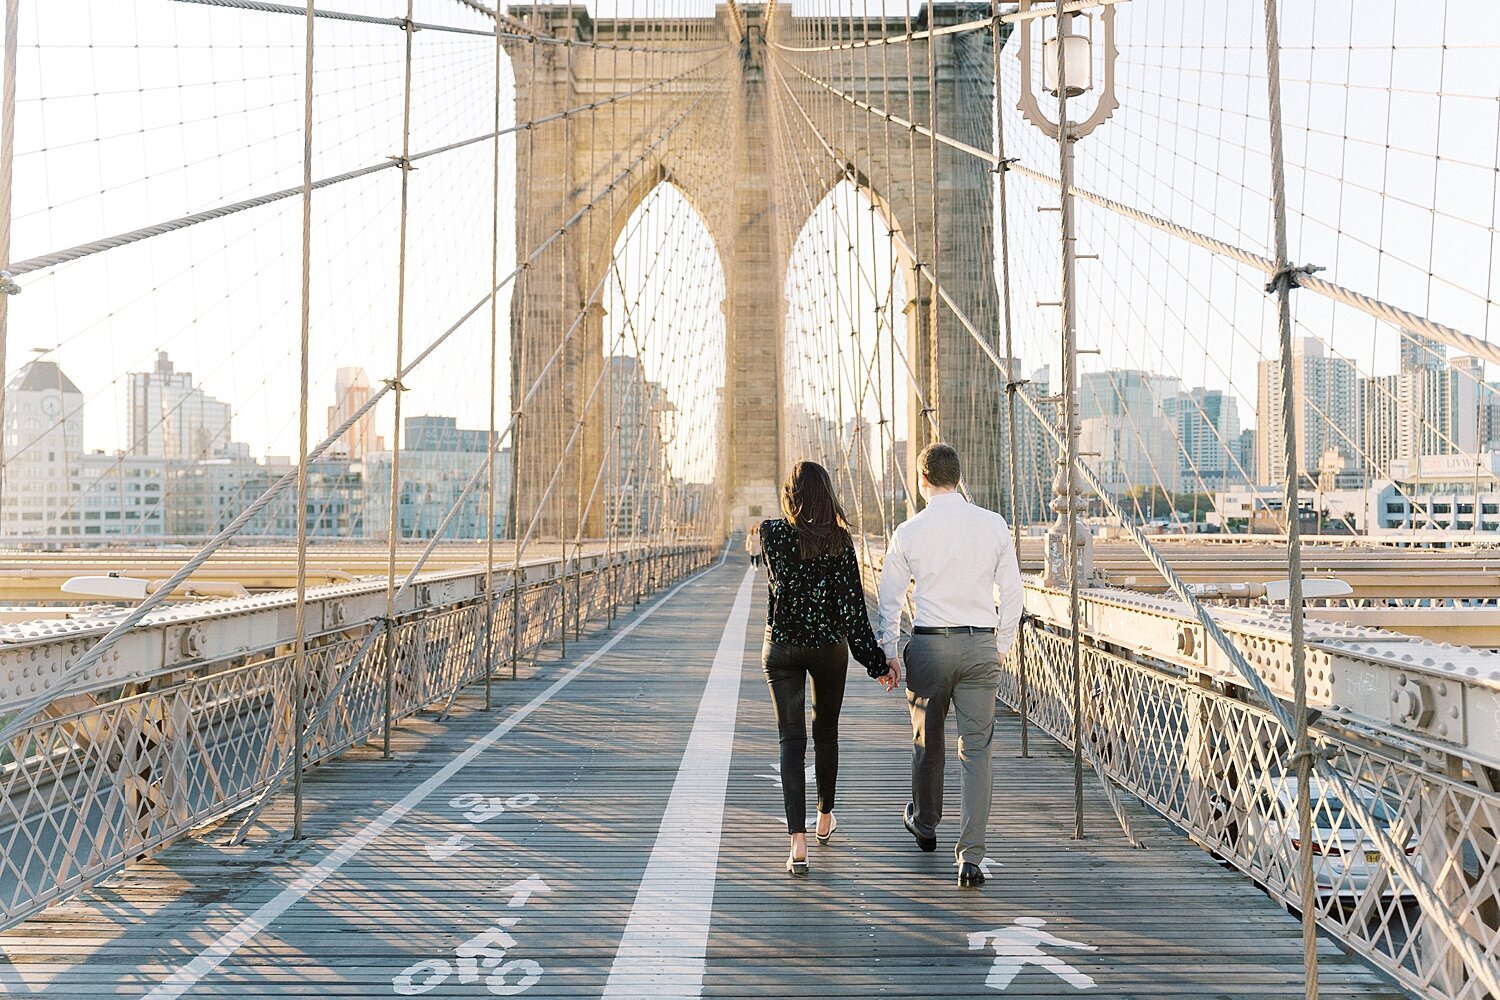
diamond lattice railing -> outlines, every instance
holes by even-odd
[[[1300,899],[1295,856],[1302,835],[1295,820],[1296,781],[1284,767],[1290,745],[1271,713],[1207,682],[1195,683],[1172,668],[1131,659],[1085,644],[1080,665],[1086,755],[1102,774],[1175,823],[1217,857],[1245,872],[1274,898],[1291,907]],[[1346,732],[1324,726],[1315,731],[1317,747],[1363,797],[1369,809],[1489,960],[1500,963],[1500,801],[1483,768],[1433,760],[1367,732]],[[1319,925],[1426,997],[1484,1000],[1485,992],[1468,974],[1432,913],[1424,912],[1368,834],[1332,790],[1315,780],[1309,789],[1313,807],[1312,837]],[[1069,638],[1028,622],[1002,673],[1001,699],[1070,748],[1073,730]]]
[[[296,685],[294,656],[281,647],[170,671],[141,683],[60,701],[69,708],[37,719],[0,750],[0,926],[9,925],[87,886],[189,831],[229,814],[273,791],[293,756]],[[584,571],[564,565],[557,578],[523,586],[516,594],[497,576],[493,607],[492,665],[534,656],[539,648],[657,587],[699,569],[716,553],[701,547],[643,548]],[[386,709],[386,650],[383,620],[374,618],[309,638],[303,696],[307,714],[304,767],[323,762],[383,732]],[[484,675],[483,650],[486,608],[482,597],[402,615],[393,625],[392,717],[398,720],[445,700]]]

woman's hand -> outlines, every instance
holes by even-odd
[[[894,691],[899,687],[902,677],[901,660],[897,657],[887,657],[888,672],[876,679],[883,689],[888,692]]]

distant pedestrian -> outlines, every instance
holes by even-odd
[[[767,562],[769,603],[762,665],[771,691],[780,744],[780,773],[791,850],[785,866],[793,877],[807,876],[806,801],[807,686],[811,682],[812,731],[818,814],[815,833],[820,844],[826,845],[838,825],[833,814],[838,765],[838,724],[851,651],[872,677],[888,677],[890,670],[871,630],[858,564],[845,514],[834,495],[831,479],[823,465],[799,460],[781,490],[781,505],[785,518],[763,521],[760,532]]]
[[[903,822],[923,852],[936,850],[936,829],[942,815],[945,754],[944,723],[950,704],[956,717],[962,778],[960,829],[955,848],[959,887],[977,887],[986,880],[980,865],[986,855],[986,834],[993,789],[991,750],[1001,663],[1016,633],[1022,609],[1022,584],[1009,526],[1001,515],[970,503],[959,493],[960,465],[956,450],[945,444],[932,444],[918,455],[919,489],[929,506],[897,527],[888,544],[879,587],[880,640],[892,671],[882,684],[899,684],[904,660],[908,702],[913,730],[912,797]],[[912,584],[912,636],[902,656],[899,646],[902,608]]]
[[[759,567],[762,560],[763,548],[759,524],[752,526],[746,537],[745,548],[750,558],[752,567]]]

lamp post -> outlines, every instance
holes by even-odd
[[[1102,86],[1092,114],[1075,121],[1068,114],[1068,101],[1094,90],[1094,20],[1087,12],[1065,12],[1065,0],[1056,0],[1054,10],[1043,14],[1035,0],[1019,0],[1019,51],[1021,82],[1018,109],[1025,119],[1058,142],[1059,154],[1061,264],[1060,325],[1064,452],[1054,479],[1054,497],[1050,505],[1058,518],[1047,534],[1043,583],[1056,587],[1067,581],[1075,595],[1078,581],[1093,576],[1091,536],[1081,520],[1087,506],[1077,474],[1078,440],[1081,424],[1077,403],[1076,280],[1076,241],[1073,191],[1074,144],[1105,121],[1119,105],[1115,95],[1114,7],[1106,4],[1100,13]],[[1057,98],[1057,118],[1049,118],[1041,107],[1033,76],[1032,28],[1040,20],[1043,32],[1041,90]],[[1087,26],[1087,32],[1077,31],[1079,20]]]
[[[1104,84],[1092,114],[1080,121],[1069,120],[1068,99],[1086,94],[1093,86],[1093,20],[1086,14],[1066,11],[1066,0],[1056,0],[1051,14],[1030,14],[1034,0],[1019,0],[1021,76],[1019,110],[1034,125],[1057,140],[1059,153],[1059,199],[1061,258],[1060,316],[1064,455],[1054,482],[1053,508],[1058,520],[1047,533],[1043,584],[1054,588],[1066,580],[1069,597],[1069,643],[1072,698],[1073,775],[1075,818],[1073,837],[1081,839],[1084,834],[1082,777],[1084,740],[1080,624],[1080,584],[1093,575],[1091,535],[1080,517],[1087,507],[1078,478],[1078,440],[1081,425],[1077,407],[1076,260],[1073,184],[1073,144],[1108,118],[1118,104],[1114,94],[1114,9],[1106,4],[1099,19],[1103,28],[1102,55]],[[1031,78],[1031,26],[1040,17],[1053,34],[1043,42],[1043,89],[1057,98],[1057,120],[1048,119],[1041,109]],[[1086,35],[1073,31],[1080,16],[1090,29]]]

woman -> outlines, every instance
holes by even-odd
[[[750,559],[752,567],[759,567],[762,556],[762,544],[759,525],[754,525],[748,533],[746,538],[745,547]]]
[[[828,472],[818,463],[800,460],[781,489],[782,519],[764,521],[759,531],[768,570],[769,606],[763,665],[772,697],[780,738],[780,770],[791,850],[785,867],[794,878],[807,876],[805,760],[806,751],[805,692],[810,677],[812,693],[812,727],[818,800],[817,839],[825,846],[837,825],[833,813],[838,761],[838,723],[850,650],[872,677],[884,676],[889,669],[869,624],[859,571],[844,512],[836,499]]]

